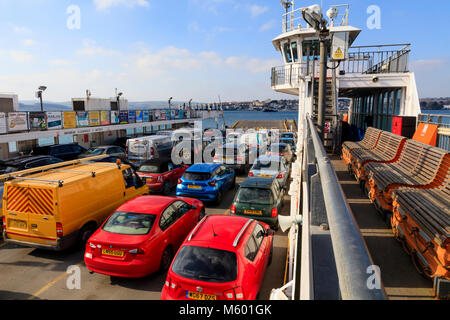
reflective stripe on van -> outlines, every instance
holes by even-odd
[[[7,210],[15,212],[29,213],[41,215],[54,216],[54,194],[52,190],[48,189],[32,188],[27,187],[7,186]]]

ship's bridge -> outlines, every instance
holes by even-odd
[[[393,117],[398,115],[416,117],[420,114],[420,106],[414,74],[409,69],[410,44],[379,44],[364,46],[353,46],[361,30],[348,24],[350,9],[349,5],[331,6],[327,13],[329,34],[327,38],[328,49],[326,108],[325,112],[326,120],[332,127],[337,124],[338,98],[352,98],[349,117],[351,123],[362,129],[367,126],[366,117],[374,119],[373,126],[390,131]],[[307,8],[294,8],[294,2],[290,1],[282,20],[282,33],[271,41],[275,48],[282,56],[285,65],[272,68],[271,86],[275,91],[299,96],[299,109],[302,114],[310,113],[314,118],[318,112],[318,96],[320,61],[320,51],[319,32],[307,24],[302,13]],[[338,60],[335,55],[341,55]]]

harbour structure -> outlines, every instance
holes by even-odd
[[[128,102],[122,95],[112,98],[93,98],[89,93],[83,98],[72,98],[72,108],[65,111],[23,111],[19,109],[18,94],[0,94],[0,159],[7,159],[22,153],[27,153],[42,142],[46,144],[61,144],[74,142],[86,148],[92,147],[104,144],[111,144],[119,138],[130,136],[149,134],[169,128],[173,129],[191,125],[196,121],[212,118],[217,119],[221,116],[222,111],[216,108],[197,110],[193,108],[174,108],[169,112],[168,108],[138,110],[129,107]]]

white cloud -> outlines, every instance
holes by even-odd
[[[260,15],[268,11],[269,10],[268,6],[251,5],[249,8],[250,12],[252,17],[255,17]]]
[[[280,64],[280,59],[264,59],[254,58],[250,59],[245,56],[233,56],[229,57],[225,60],[225,64],[233,68],[237,69],[246,70],[252,73],[265,73],[263,72],[269,73],[272,67],[276,66]]]
[[[276,25],[277,22],[274,20],[270,20],[270,21],[266,23],[259,28],[259,31],[265,31],[273,29]]]
[[[13,26],[13,29],[14,33],[21,35],[28,35],[32,33],[32,30],[30,28],[23,26]]]
[[[24,39],[22,42],[23,45],[27,47],[30,47],[35,45],[36,41],[35,41],[31,39]]]
[[[71,60],[61,59],[55,59],[50,61],[50,64],[57,67],[68,66],[76,64],[76,62]]]
[[[118,6],[123,5],[129,7],[139,6],[142,7],[149,7],[150,5],[148,1],[146,0],[94,0],[95,7],[99,10],[105,10],[115,6]]]
[[[0,50],[0,56],[3,56],[15,62],[21,63],[30,62],[33,60],[33,56],[29,53],[24,51],[18,50]]]
[[[115,50],[107,49],[97,45],[98,44],[94,41],[88,39],[83,41],[83,48],[80,49],[75,52],[79,55],[87,56],[104,55],[120,55],[120,52]]]

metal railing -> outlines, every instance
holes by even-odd
[[[395,44],[391,45],[361,46],[350,47],[348,59],[342,62],[340,68],[340,72],[351,73],[371,74],[390,73],[402,73],[409,72],[409,62],[410,44]]]
[[[307,71],[307,63],[298,63],[277,67],[272,67],[271,81],[272,87],[283,85],[289,85],[294,87],[298,87],[300,79],[306,75]]]
[[[370,288],[368,284],[368,270],[372,270],[373,264],[372,260],[348,202],[340,185],[334,169],[321,141],[316,128],[308,114],[306,121],[305,150],[304,160],[309,167],[313,166],[320,177],[321,188],[320,195],[323,195],[323,201],[332,244],[332,250],[334,254],[334,262],[330,256],[329,263],[335,263],[335,267],[337,274],[339,297],[344,300],[383,300],[387,298],[379,274],[379,287]],[[316,219],[313,212],[319,207],[313,204],[306,206],[310,213],[302,212],[309,215],[312,220]],[[309,258],[312,259],[314,246],[309,245],[301,250],[310,250]],[[312,193],[308,190],[309,197],[306,201],[317,201],[314,197],[318,193]],[[302,273],[305,266],[310,265],[310,261],[302,259]],[[311,277],[316,278],[310,266],[307,270],[310,274],[309,279],[311,285]],[[310,169],[305,171],[308,179],[305,185],[309,187]],[[310,237],[310,234],[303,234],[303,237]],[[310,220],[304,218],[304,222]],[[310,230],[304,226],[305,230]],[[309,256],[304,253],[304,257]]]
[[[438,132],[436,146],[440,148],[445,150],[450,151],[450,115],[438,114],[420,114],[418,117],[418,123],[422,123],[433,124],[438,126]]]
[[[296,8],[298,9],[293,8],[290,12],[283,14],[282,19],[282,29],[283,33],[301,29],[304,28],[310,28],[309,26],[303,18],[302,12],[304,8]],[[348,26],[349,8],[349,4],[344,5],[334,5],[329,8],[336,8],[336,16],[331,19],[330,23],[330,27],[341,26]]]

